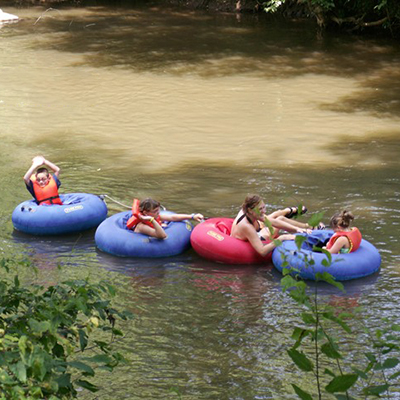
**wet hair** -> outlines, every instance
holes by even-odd
[[[354,215],[349,211],[345,210],[344,211],[337,213],[335,213],[332,217],[330,221],[330,227],[334,229],[335,228],[348,228],[354,219]]]
[[[45,173],[47,177],[50,175],[48,169],[44,167],[40,168],[36,171],[35,177],[36,176],[37,178],[38,174],[43,173]]]
[[[248,195],[242,205],[242,210],[245,214],[246,213],[250,210],[255,208],[262,200],[260,196],[258,195]]]
[[[151,198],[146,198],[140,202],[139,208],[141,212],[145,211],[148,212],[153,210],[158,207],[160,207],[160,202],[157,201]]]

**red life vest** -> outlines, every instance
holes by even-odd
[[[330,239],[326,246],[327,249],[330,249],[339,237],[343,237],[343,236],[347,237],[350,243],[349,253],[356,251],[359,247],[361,243],[362,237],[361,233],[358,228],[354,227],[349,231],[339,231],[334,234]]]
[[[133,200],[132,211],[132,215],[127,222],[127,225],[126,225],[128,229],[133,229],[140,223],[142,223],[154,229],[154,228],[153,224],[149,221],[141,220],[139,217],[140,211],[140,207],[139,209],[140,202],[137,198]],[[163,223],[162,222],[159,216],[158,217],[154,219],[161,225]]]
[[[47,204],[49,205],[54,204],[61,205],[63,204],[59,196],[57,184],[53,177],[50,174],[48,183],[45,187],[41,187],[36,180],[36,177],[34,176],[31,177],[31,181],[33,182],[33,188],[36,200],[38,204]]]

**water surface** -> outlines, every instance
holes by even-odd
[[[375,244],[382,254],[382,268],[378,274],[346,284],[346,294],[321,286],[322,299],[350,310],[362,305],[362,321],[354,320],[355,337],[342,339],[351,359],[359,360],[368,341],[362,334],[362,325],[374,328],[381,325],[382,316],[398,321],[400,294],[398,225],[400,220],[399,188],[400,112],[399,45],[393,42],[361,37],[318,36],[312,26],[299,22],[286,23],[257,16],[212,14],[156,8],[121,8],[99,7],[51,10],[35,7],[3,10],[21,16],[20,22],[0,28],[0,136],[1,168],[0,249],[5,256],[26,254],[40,269],[38,280],[53,284],[67,277],[107,278],[119,288],[119,303],[136,314],[136,319],[125,328],[127,335],[120,345],[131,364],[101,378],[101,399],[178,399],[175,387],[183,399],[244,399],[295,398],[290,383],[312,390],[313,378],[299,375],[286,354],[292,328],[297,320],[297,308],[279,288],[280,275],[269,265],[258,267],[222,266],[202,260],[192,250],[171,259],[150,260],[120,259],[97,251],[91,232],[59,238],[37,238],[13,231],[10,215],[17,204],[30,197],[21,179],[34,156],[41,153],[61,167],[62,191],[106,194],[120,203],[108,199],[109,215],[130,207],[133,197],[155,197],[171,210],[202,213],[207,216],[234,216],[247,193],[261,193],[270,209],[304,203],[310,212],[325,211],[325,223],[337,210],[351,209],[365,238]],[[82,398],[94,398],[82,392]]]

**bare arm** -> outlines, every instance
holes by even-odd
[[[44,165],[44,161],[45,161],[44,157],[40,156],[37,156],[32,159],[32,163],[30,167],[23,177],[25,183],[28,185],[31,177],[35,170],[42,165]]]
[[[161,218],[164,221],[169,221],[178,222],[180,221],[193,219],[199,222],[204,219],[204,215],[197,213],[193,213],[195,214],[170,214],[162,215]]]
[[[153,237],[160,239],[166,239],[167,235],[163,228],[160,225],[153,217],[145,216],[140,215],[139,217],[143,220],[149,221],[153,224],[153,228],[147,225],[140,223],[136,226],[135,232],[144,234]]]
[[[249,226],[243,226],[243,230],[242,233],[246,238],[252,246],[261,256],[265,256],[269,253],[276,247],[273,241],[265,245],[260,239],[253,227]],[[294,240],[295,235],[285,234],[287,235],[280,235],[277,239],[282,241],[287,240]]]
[[[44,158],[43,156],[37,156],[32,159],[32,164],[31,166],[25,174],[23,178],[26,184],[28,185],[31,177],[35,170],[41,166],[44,165],[48,166],[53,172],[56,177],[58,178],[60,172],[60,168],[58,166]]]
[[[57,179],[60,173],[60,168],[58,166],[46,159],[44,160],[44,165],[48,166],[53,172]]]
[[[343,237],[339,237],[334,243],[333,246],[329,249],[324,248],[332,254],[338,254],[342,248],[349,244],[349,240],[345,237],[341,236]]]

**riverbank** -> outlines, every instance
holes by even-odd
[[[160,2],[154,1],[136,0],[19,0],[15,1],[2,2],[2,8],[11,7],[43,6],[48,8],[110,6],[128,8],[147,7],[164,9],[172,7],[191,11],[200,10],[215,13],[258,14],[275,19],[312,21],[320,34],[325,31],[335,31],[351,35],[358,34],[369,36],[398,37],[400,33],[400,5],[394,5],[390,8],[374,7],[369,10],[367,6],[361,10],[346,5],[332,7],[329,2],[322,1],[320,5],[313,5],[306,1],[290,0],[270,0],[266,1],[248,0],[164,0]]]

